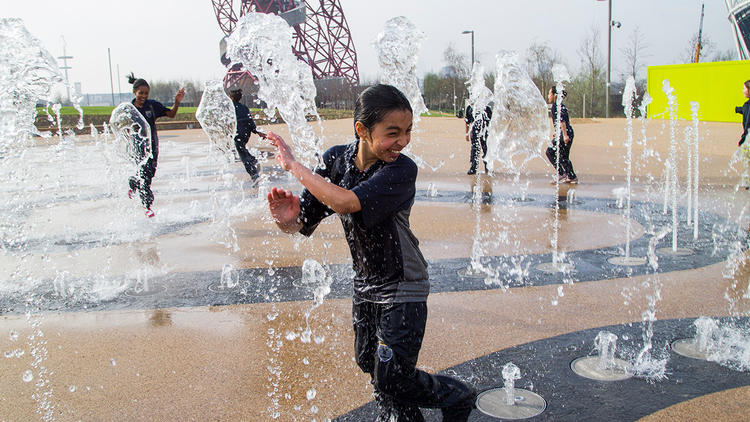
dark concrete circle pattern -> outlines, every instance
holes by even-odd
[[[656,381],[635,377],[617,382],[596,381],[578,376],[570,368],[570,363],[577,358],[595,353],[594,340],[599,331],[606,330],[619,336],[617,356],[633,359],[642,346],[642,323],[637,323],[595,328],[545,339],[498,351],[439,372],[465,380],[480,391],[501,387],[503,383],[501,367],[511,361],[521,369],[522,378],[515,383],[517,387],[534,391],[546,400],[548,408],[541,414],[526,421],[634,421],[670,406],[705,395],[729,389],[750,385],[750,374],[730,369],[717,363],[688,358],[669,351],[669,345],[673,339],[693,336],[693,319],[655,321],[652,343],[655,351],[669,356],[666,379]],[[334,419],[335,422],[356,422],[375,419],[376,407],[374,401]],[[498,420],[474,410],[469,418],[469,422],[494,422]],[[440,411],[433,409],[422,409],[427,422],[441,421]],[[750,319],[742,318],[731,321],[748,328]],[[728,323],[730,319],[723,319],[721,323]]]
[[[170,307],[220,305],[308,300],[312,299],[312,291],[293,285],[292,281],[301,278],[301,267],[276,268],[273,276],[264,268],[238,269],[239,285],[232,289],[209,289],[210,285],[218,283],[221,278],[221,271],[178,272],[154,278],[155,285],[169,286],[169,291],[146,296],[131,296],[124,294],[104,301],[99,300],[86,293],[86,280],[74,280],[81,293],[65,296],[51,295],[53,281],[40,283],[32,293],[11,293],[0,297],[0,314],[23,313],[30,297],[40,299],[33,302],[40,311],[66,311],[116,309],[148,309]],[[567,252],[566,262],[572,264],[572,271],[565,273],[543,271],[545,264],[552,262],[552,254],[505,256],[485,256],[480,259],[482,264],[499,270],[501,278],[496,280],[479,277],[462,277],[458,274],[470,266],[469,258],[442,259],[429,262],[431,289],[433,293],[549,285],[574,282],[584,282],[647,275],[654,272],[650,265],[624,266],[611,263],[611,258],[621,256],[625,245],[613,245],[602,248]],[[659,266],[656,272],[662,273],[699,268],[721,262],[728,256],[731,243],[740,240],[746,249],[746,239],[737,239],[738,233],[731,223],[712,213],[700,212],[700,237],[694,241],[691,227],[679,225],[678,241],[681,248],[693,250],[693,255],[667,254],[659,255]],[[644,227],[658,228],[671,224],[671,216],[662,214],[659,204],[635,203],[630,216]],[[351,296],[351,265],[327,265],[333,280],[328,298],[346,298]],[[515,203],[510,196],[488,195],[484,200],[497,204],[510,204],[521,207],[554,206],[551,195],[529,195],[534,201]],[[427,196],[426,191],[418,191],[417,200],[429,202],[472,202],[471,192],[443,191],[440,198]],[[573,206],[580,210],[604,213],[620,213],[606,206],[612,199],[586,198],[583,206]],[[642,236],[631,241],[631,256],[647,256],[650,236]],[[196,220],[172,225],[158,230],[158,236],[201,222]],[[71,249],[106,246],[88,239],[69,245]],[[520,262],[522,266],[528,264],[529,270],[521,279],[508,272]],[[671,246],[671,238],[663,238],[657,247]],[[680,209],[679,221],[684,221],[685,209]],[[560,208],[572,207],[563,201]]]

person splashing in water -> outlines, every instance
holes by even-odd
[[[417,165],[400,151],[410,143],[413,116],[409,101],[399,90],[389,85],[378,84],[365,90],[356,101],[354,113],[355,141],[347,145],[334,146],[323,154],[323,165],[313,172],[297,161],[285,141],[273,132],[267,137],[278,149],[277,160],[284,170],[291,172],[305,188],[299,197],[287,190],[273,187],[267,197],[271,214],[282,231],[310,236],[325,217],[337,212],[342,223],[351,252],[354,272],[353,323],[356,362],[364,372],[370,374],[379,411],[379,421],[424,421],[419,407],[441,408],[444,421],[466,421],[474,406],[475,390],[462,382],[451,377],[430,374],[415,368],[426,326],[429,285],[427,264],[418,247],[418,240],[409,228],[409,215],[415,198]]]
[[[174,104],[171,109],[167,108],[160,102],[149,99],[150,86],[145,79],[135,77],[132,72],[128,77],[128,82],[133,85],[134,98],[132,103],[149,124],[151,135],[151,154],[141,165],[136,176],[130,177],[128,195],[131,199],[134,194],[138,193],[145,209],[145,215],[150,218],[156,215],[151,208],[154,198],[151,188],[151,183],[156,171],[159,148],[158,136],[156,128],[156,119],[165,116],[172,118],[176,116],[181,101],[185,93],[184,88],[180,88],[175,96]],[[141,154],[145,154],[145,146],[136,146]]]
[[[570,159],[570,152],[572,145],[574,136],[574,132],[570,122],[567,108],[561,101],[560,106],[559,115],[560,128],[557,128],[558,121],[557,99],[559,94],[563,100],[566,96],[566,90],[558,94],[555,85],[548,91],[548,100],[551,105],[551,116],[555,130],[555,134],[560,133],[559,152],[559,162],[557,158],[558,150],[558,140],[554,137],[551,142],[551,146],[547,148],[546,155],[553,166],[557,166],[557,174],[553,179],[552,184],[561,183],[578,183],[578,179],[573,169],[572,163]]]

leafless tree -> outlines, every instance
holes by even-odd
[[[494,88],[495,81],[496,75],[494,70],[489,70],[491,71],[486,71],[484,75],[485,86],[492,91]]]
[[[595,116],[600,115],[604,115],[604,103],[606,78],[601,50],[599,45],[600,33],[596,27],[591,27],[589,33],[582,41],[578,49],[578,52],[581,59],[582,66],[580,74],[576,76],[577,81],[576,85],[583,89],[580,95],[585,95],[589,103],[587,110],[587,115]]]
[[[527,69],[532,79],[544,96],[546,96],[546,92],[554,85],[554,79],[552,69],[553,65],[561,62],[560,56],[555,52],[545,43],[538,43],[534,42],[529,48],[526,55]]]
[[[726,49],[728,50],[720,51],[714,55],[711,59],[711,61],[731,61],[738,60],[736,52],[734,49]]]
[[[452,69],[454,76],[458,78],[467,79],[470,75],[471,70],[466,55],[459,53],[451,43],[443,52],[445,64]]]
[[[164,81],[157,80],[155,81],[149,81],[150,89],[149,98],[163,103],[167,107],[171,107],[174,102],[174,98],[178,90],[183,86],[183,82],[174,80]]]
[[[623,72],[624,77],[632,76],[637,83],[639,80],[639,75],[643,66],[643,59],[649,55],[644,52],[648,47],[643,34],[637,25],[633,30],[628,38],[628,44],[620,50],[625,59],[625,72]]]
[[[686,48],[683,53],[682,62],[685,63],[691,63],[695,62],[696,54],[698,43],[698,34],[696,31],[690,39]],[[715,45],[711,39],[704,33],[701,37],[700,50],[698,55],[699,59],[699,62],[704,62],[708,61],[709,54],[715,49]]]
[[[459,53],[451,43],[444,52],[444,60],[446,64],[442,76],[448,79],[450,82],[452,94],[452,98],[450,102],[455,112],[463,108],[464,101],[467,96],[467,92],[465,83],[469,79],[471,72],[469,61],[464,54]]]

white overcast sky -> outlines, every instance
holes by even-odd
[[[82,82],[83,93],[108,93],[110,88],[107,48],[111,50],[113,73],[119,67],[121,92],[130,91],[123,75],[131,71],[147,80],[188,79],[203,81],[223,78],[224,69],[219,62],[218,44],[223,35],[216,20],[210,0],[128,0],[119,2],[96,0],[4,0],[0,17],[20,17],[30,32],[37,37],[53,56],[62,56],[64,36],[67,54],[71,56],[69,76],[71,82]],[[443,52],[450,43],[469,58],[471,49],[470,35],[461,35],[462,30],[475,30],[475,54],[477,59],[489,64],[499,50],[516,50],[523,53],[532,43],[545,43],[558,52],[572,73],[579,68],[580,60],[577,49],[593,26],[599,29],[602,58],[606,64],[607,38],[607,2],[594,0],[460,0],[340,0],[356,47],[361,78],[368,80],[377,80],[378,66],[372,42],[382,30],[385,21],[396,16],[407,16],[425,35],[419,58],[419,76],[444,67]],[[622,28],[612,30],[612,79],[617,80],[624,67],[621,50],[637,26],[647,42],[644,61],[648,66],[682,62],[690,37],[698,31],[701,0],[612,0],[613,19],[622,22]],[[724,0],[706,0],[703,34],[715,44],[712,54],[734,48]],[[118,82],[115,75],[114,91],[118,91]]]

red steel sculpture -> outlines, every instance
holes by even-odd
[[[294,30],[293,36],[294,44],[292,48],[295,55],[311,66],[314,79],[325,79],[342,78],[354,87],[359,84],[356,52],[346,20],[339,0],[211,0],[220,27],[226,35],[231,34],[239,17],[252,12],[277,14],[286,20]],[[238,63],[229,69],[225,78],[225,86],[238,85],[252,77]],[[222,53],[222,62],[229,66],[229,61]],[[311,7],[311,3],[317,3],[317,8]]]

